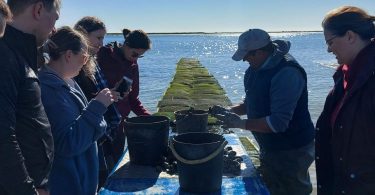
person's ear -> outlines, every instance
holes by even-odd
[[[358,39],[358,34],[352,31],[353,30],[348,30],[346,33],[347,38],[346,38],[348,42],[352,44],[353,43]]]
[[[65,61],[67,63],[69,63],[71,61],[73,54],[72,50],[67,50],[64,55]]]
[[[40,19],[45,8],[43,3],[44,2],[40,1],[34,4],[33,5],[32,9],[33,13],[33,17],[37,20],[39,20]]]

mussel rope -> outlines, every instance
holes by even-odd
[[[173,154],[176,158],[178,160],[182,162],[183,163],[191,165],[201,164],[206,162],[212,159],[218,155],[224,148],[228,143],[225,139],[224,141],[221,145],[221,146],[217,148],[214,152],[207,156],[201,159],[191,160],[186,159],[180,156],[175,150],[173,143],[170,144],[170,148]]]

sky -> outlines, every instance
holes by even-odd
[[[360,7],[366,10],[370,15],[375,15],[375,0],[62,0],[62,6],[60,15],[60,19],[56,22],[56,27],[67,25],[71,26],[82,17],[87,16],[96,16],[105,22],[108,33],[120,33],[123,28],[127,28],[131,30],[137,29],[141,29],[149,33],[192,32],[243,32],[251,28],[259,28],[269,31],[321,31],[321,22],[327,12],[332,9],[344,5],[352,5]]]

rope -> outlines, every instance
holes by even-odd
[[[193,160],[189,160],[182,157],[176,152],[174,147],[173,143],[170,144],[170,148],[173,154],[176,158],[178,160],[183,163],[191,165],[201,164],[206,162],[212,159],[218,155],[224,148],[228,143],[225,139],[224,141],[221,145],[221,146],[217,148],[214,152],[207,156],[201,159]]]

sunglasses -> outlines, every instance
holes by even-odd
[[[142,58],[145,56],[143,55],[142,55],[134,51],[132,51],[132,53],[131,57],[136,58]]]

